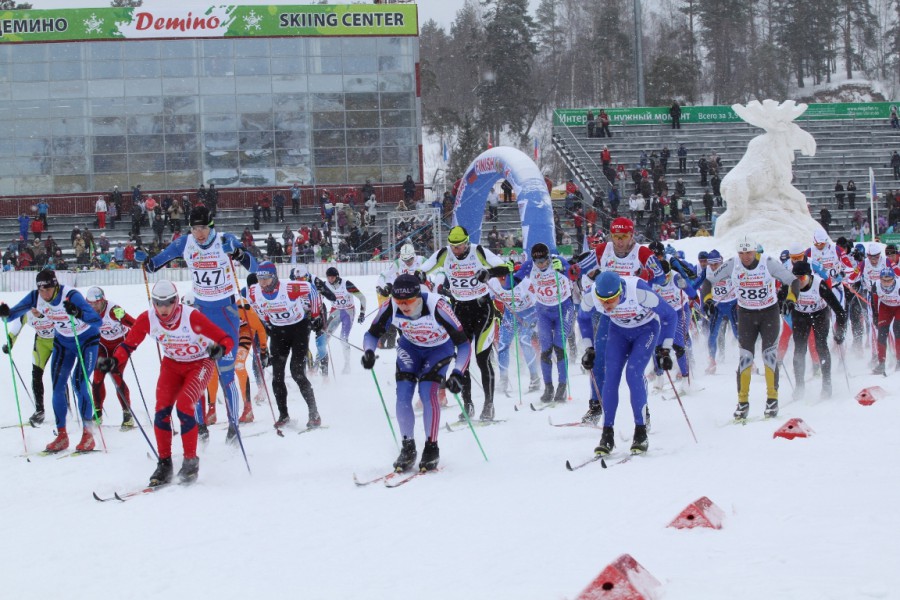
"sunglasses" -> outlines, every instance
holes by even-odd
[[[419,297],[415,297],[413,298],[409,298],[403,299],[393,298],[394,302],[399,306],[404,307],[410,307],[414,306],[419,299]]]
[[[275,275],[270,273],[259,273],[258,271],[257,275],[257,279],[260,280],[270,280],[275,278]]]
[[[153,304],[158,307],[167,307],[172,306],[177,302],[177,297],[173,297],[173,298],[162,300],[153,299]]]
[[[546,257],[542,258],[534,258],[533,261],[536,264],[545,264],[549,262],[550,261],[549,257]]]
[[[615,299],[620,296],[621,292],[621,287],[616,293],[612,295],[607,297],[597,296],[601,301],[602,302],[609,302]]]
[[[39,284],[36,286],[38,290],[49,289],[54,289],[56,286],[56,284]]]
[[[611,236],[612,239],[618,241],[625,241],[629,239],[631,234],[623,233],[612,233]]]

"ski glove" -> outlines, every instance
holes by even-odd
[[[9,345],[7,344],[3,344],[2,348],[2,352],[5,354],[9,354],[10,350]]]
[[[5,303],[0,303],[0,318],[8,318],[10,315],[10,307]]]
[[[97,368],[103,373],[108,373],[113,372],[118,370],[119,363],[117,358],[113,357],[104,357],[97,360]]]
[[[362,324],[364,323],[366,317],[365,312],[361,309],[359,316],[357,319],[357,323]]]
[[[374,367],[375,361],[375,355],[373,350],[366,350],[361,360],[361,364],[365,369],[370,370]]]
[[[321,332],[324,326],[324,322],[322,316],[321,315],[310,318],[310,327],[313,331],[317,333]]]
[[[261,368],[264,369],[269,366],[270,361],[268,353],[266,349],[261,349],[259,352],[259,356],[260,360]]]
[[[487,269],[482,269],[477,272],[475,276],[478,281],[482,283],[486,283],[490,278],[490,273]]]
[[[656,357],[659,368],[668,371],[672,369],[674,365],[671,357],[669,349],[661,346],[656,347]]]
[[[148,273],[153,273],[157,271],[157,269],[154,265],[151,258],[149,257],[144,260],[142,264],[142,268]]]
[[[453,394],[458,394],[462,391],[463,383],[463,376],[458,370],[454,369],[450,376],[447,377],[446,382],[446,389]]]
[[[230,256],[235,261],[240,262],[244,257],[246,253],[242,247],[236,247],[232,252]]]
[[[387,283],[384,288],[384,294],[382,295],[389,297],[392,295],[393,287],[392,283]]]
[[[552,269],[558,272],[562,272],[563,270],[563,266],[562,262],[559,258],[555,258],[551,261],[551,265]]]
[[[66,313],[74,318],[79,319],[84,315],[82,309],[72,302],[66,298],[63,303],[64,308]]]
[[[596,355],[594,347],[590,347],[585,350],[583,357],[582,355],[581,364],[584,369],[589,371],[593,369]]]
[[[379,296],[386,297],[390,296],[390,295],[386,288],[380,287],[381,286],[376,286],[376,291]]]
[[[220,358],[225,355],[225,350],[223,346],[216,344],[212,344],[207,348],[207,352],[210,358],[214,360],[218,360]]]
[[[711,298],[704,301],[704,309],[707,316],[712,315],[715,308],[715,303]]]
[[[795,301],[788,299],[786,299],[783,304],[782,309],[782,314],[786,316],[791,314],[795,307]]]

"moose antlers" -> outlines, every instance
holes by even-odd
[[[761,103],[755,100],[750,102],[745,106],[736,103],[731,107],[741,119],[753,125],[768,131],[786,125],[800,116],[807,110],[808,105],[804,103],[797,104],[794,100],[788,100],[780,104],[776,100],[766,99]]]

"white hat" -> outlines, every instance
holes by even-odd
[[[745,235],[738,240],[737,247],[737,252],[746,252],[757,251],[758,245],[756,241],[749,235]]]
[[[818,228],[813,234],[813,240],[815,244],[822,243],[826,243],[830,241],[828,234],[826,233],[824,229]]]
[[[805,248],[799,242],[794,242],[789,246],[788,251],[790,255],[799,255],[805,253]]]
[[[401,260],[405,261],[412,260],[415,256],[415,250],[412,244],[407,243],[402,246],[400,250],[399,256]]]
[[[870,242],[867,247],[867,254],[874,256],[881,254],[881,246],[875,242]]]

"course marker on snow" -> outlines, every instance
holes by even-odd
[[[787,422],[773,434],[773,438],[781,437],[790,440],[797,438],[807,438],[815,432],[800,418],[792,418]]]
[[[886,391],[879,386],[866,387],[858,393],[855,397],[858,403],[864,406],[869,406],[888,395]]]
[[[721,529],[723,520],[725,515],[724,511],[712,502],[708,497],[704,496],[695,501],[687,506],[667,527],[679,529],[688,529],[698,527],[717,529]]]
[[[627,554],[623,554],[610,564],[577,596],[575,600],[656,600],[659,596],[660,582],[656,579],[641,565],[634,558]]]

